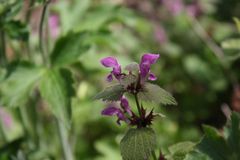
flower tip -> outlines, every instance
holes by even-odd
[[[119,65],[117,61],[114,57],[107,57],[100,60],[100,61],[103,66],[108,67],[115,67]]]
[[[142,58],[142,62],[147,62],[151,64],[157,63],[156,62],[157,60],[160,56],[160,54],[147,53],[143,55]]]
[[[148,79],[152,81],[158,80],[157,79],[157,77],[152,73],[150,73]]]

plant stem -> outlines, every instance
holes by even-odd
[[[45,49],[43,45],[43,39],[44,41],[43,36],[43,29],[45,17],[47,11],[48,5],[49,4],[51,0],[46,0],[46,2],[44,4],[42,12],[40,24],[39,31],[39,43],[40,51],[42,58],[44,64],[47,64],[47,60],[46,55],[47,54]]]
[[[156,155],[154,151],[150,152],[152,153],[152,156],[154,160],[158,160],[157,159]]]
[[[64,125],[61,121],[57,119],[57,122],[59,134],[61,142],[62,148],[62,149],[64,153],[65,160],[74,160],[73,155],[71,149],[71,147],[68,141],[67,131]]]
[[[137,95],[138,94],[134,94],[135,99],[137,107],[139,114],[140,118],[142,114],[141,115],[141,111],[139,101]]]
[[[1,45],[0,58],[0,63],[2,66],[6,66],[7,62],[6,53],[5,35],[4,31],[0,29],[0,39],[1,43],[0,41]]]

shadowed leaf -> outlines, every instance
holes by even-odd
[[[231,153],[225,140],[218,132],[215,128],[208,126],[204,126],[205,137],[202,140],[198,146],[198,149],[202,152],[206,154],[213,160],[228,160],[228,159],[231,155]]]

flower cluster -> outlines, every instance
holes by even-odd
[[[158,78],[151,72],[150,67],[158,60],[159,56],[159,54],[155,54],[147,53],[142,56],[140,64],[134,63],[133,63],[129,65],[125,68],[129,72],[127,74],[122,72],[121,66],[118,62],[116,58],[112,57],[108,57],[104,58],[101,60],[101,64],[104,66],[112,69],[110,73],[106,78],[108,82],[114,81],[114,77],[121,85],[130,75],[132,78],[130,82],[127,81],[127,85],[125,84],[124,83],[126,91],[134,95],[136,99],[139,115],[138,117],[132,110],[127,99],[127,98],[122,95],[121,95],[119,99],[120,104],[119,102],[120,107],[115,103],[110,104],[102,111],[102,115],[111,116],[117,116],[118,118],[117,122],[119,125],[121,120],[131,125],[135,125],[139,127],[146,127],[146,126],[151,124],[151,122],[154,117],[154,115],[152,111],[150,113],[146,113],[146,110],[139,104],[137,96],[138,92],[142,90],[144,84],[147,80],[154,81]]]

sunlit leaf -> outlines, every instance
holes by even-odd
[[[172,159],[177,160],[184,160],[184,159],[186,156],[186,154],[193,150],[195,146],[195,143],[191,142],[182,142],[175,144],[169,147],[169,150],[171,154],[172,158]]]
[[[120,146],[121,154],[123,158],[123,160],[146,160],[150,157],[152,150],[153,152],[156,146],[156,136],[154,132],[151,128],[140,128],[138,129],[129,129],[128,131],[121,141]]]
[[[168,105],[166,104],[173,105],[177,105],[177,103],[175,99],[171,94],[160,87],[160,86],[149,83],[146,83],[144,87],[143,91],[139,92],[140,93],[138,95],[140,99],[147,101],[149,101],[154,103],[163,104]]]
[[[222,42],[221,46],[225,49],[240,49],[240,39],[229,39],[227,40]]]
[[[125,91],[123,86],[121,85],[116,85],[108,87],[101,92],[97,94],[94,98],[95,99],[102,99],[104,101],[116,101],[120,100],[120,99],[122,96],[124,92]]]
[[[237,26],[239,33],[240,31],[240,20],[239,19],[235,17],[234,20]]]
[[[15,107],[23,105],[26,103],[32,90],[36,84],[43,74],[44,70],[41,68],[31,66],[29,67],[19,67],[14,71],[12,73],[8,78],[0,83],[0,93],[2,96],[2,102],[7,106],[11,107]]]
[[[194,151],[186,155],[187,156],[183,159],[186,160],[211,160],[208,156],[204,154],[199,152]]]

